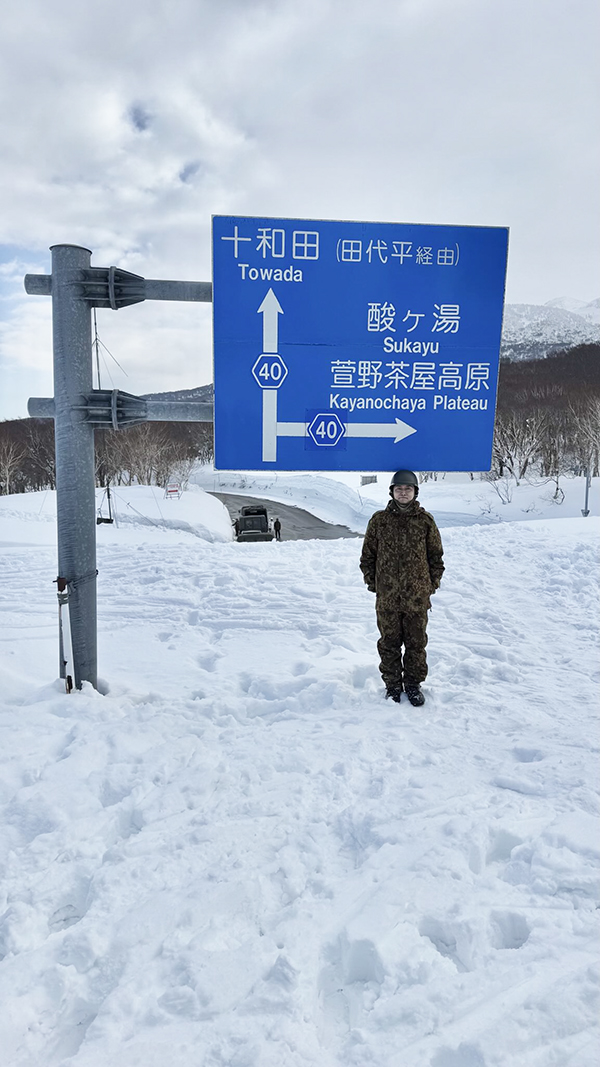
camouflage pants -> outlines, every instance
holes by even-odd
[[[377,622],[381,636],[377,645],[380,657],[380,670],[383,680],[387,687],[394,687],[402,682],[419,683],[425,680],[427,673],[426,647],[427,643],[427,611],[412,613],[406,613],[394,607],[377,605]]]

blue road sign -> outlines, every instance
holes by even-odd
[[[218,469],[287,470],[489,470],[491,458],[509,230],[499,227],[471,227],[217,216],[213,217],[213,283],[215,403],[215,463]]]

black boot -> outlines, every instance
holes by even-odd
[[[386,699],[391,698],[394,702],[401,703],[401,695],[403,690],[401,683],[394,685],[388,685],[386,688]]]
[[[424,705],[425,701],[425,698],[418,683],[405,683],[405,691],[408,699],[412,706],[418,707]]]

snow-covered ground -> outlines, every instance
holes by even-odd
[[[358,569],[360,539],[237,545],[227,513],[197,485],[177,501],[147,488],[116,489],[117,526],[98,526],[100,688],[65,695],[57,678],[54,499],[51,493],[1,498],[0,791],[0,1066],[13,1067],[448,1067],[595,1067],[600,1053],[596,1033],[600,985],[597,926],[599,848],[597,778],[599,489],[594,484],[590,517],[582,519],[583,481],[564,481],[565,502],[556,506],[548,486],[518,486],[506,505],[487,484],[455,476],[421,486],[421,499],[443,527],[447,570],[431,614],[426,707],[385,703],[377,670],[375,608]],[[249,474],[236,487],[302,506],[358,530],[386,497],[385,481],[359,488],[356,477],[278,476],[276,487],[252,486]],[[204,474],[198,479],[211,489],[235,490],[234,476]]]

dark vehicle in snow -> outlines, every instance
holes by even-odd
[[[274,534],[269,528],[268,516],[266,508],[262,506],[247,506],[241,508],[240,515],[235,524],[236,538],[237,542],[264,541],[273,541]]]

